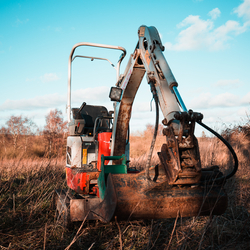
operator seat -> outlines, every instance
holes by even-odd
[[[85,105],[79,114],[79,108],[72,108],[73,118],[73,119],[78,120],[85,120],[85,123],[83,128],[81,132],[81,134],[93,134],[93,132],[95,121],[98,117],[104,116],[108,116],[108,110],[103,106]],[[108,131],[109,129],[109,123],[108,119],[100,119],[100,122],[98,122],[97,127],[98,131]]]

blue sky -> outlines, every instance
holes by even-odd
[[[204,123],[220,131],[223,126],[242,123],[250,109],[250,77],[249,73],[250,59],[250,0],[233,0],[229,1],[199,0],[120,1],[50,0],[37,1],[25,0],[0,0],[0,126],[4,125],[8,118],[12,115],[24,115],[32,119],[41,128],[45,122],[45,115],[52,109],[57,108],[63,111],[66,120],[67,75],[68,59],[72,46],[79,42],[87,42],[123,46],[129,55],[133,52],[138,40],[137,31],[141,25],[154,26],[158,29],[166,49],[164,54],[179,85],[178,89],[187,107],[204,114]],[[115,85],[115,71],[107,62],[91,61],[84,59],[75,61],[73,66],[72,99],[73,106],[80,106],[84,100],[89,104],[105,105],[112,110],[112,105],[108,97],[110,87]],[[131,123],[132,132],[145,129],[146,123],[154,124],[155,116],[154,111],[150,111],[151,92],[144,79],[138,93],[133,108]],[[112,62],[116,63],[120,53],[82,48],[79,53],[110,58]],[[129,56],[124,59],[121,69],[122,74],[128,60]],[[199,134],[201,129],[197,127]]]

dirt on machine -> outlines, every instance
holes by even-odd
[[[224,186],[227,180],[236,173],[238,166],[237,156],[228,142],[202,122],[203,117],[201,113],[187,109],[178,90],[178,84],[163,54],[164,50],[158,31],[155,27],[140,26],[138,32],[138,40],[135,50],[130,56],[124,73],[120,75],[120,66],[127,52],[123,47],[90,43],[78,43],[73,47],[69,57],[67,117],[68,117],[69,135],[67,139],[66,160],[66,174],[68,190],[56,190],[56,208],[58,216],[67,227],[70,222],[88,220],[99,220],[103,222],[109,222],[115,219],[120,220],[155,219],[198,216],[217,215],[223,214],[227,207],[228,198]],[[116,67],[117,82],[110,89],[109,97],[115,109],[109,110],[105,107],[83,102],[80,108],[71,108],[71,80],[72,62],[76,59],[82,59],[101,60],[110,62],[108,58],[94,57],[76,54],[77,47],[90,47],[122,51]],[[156,109],[155,131],[152,135],[152,144],[148,145],[149,149],[148,159],[143,171],[129,167],[129,125],[134,98],[145,75],[155,103]],[[198,141],[194,134],[195,127],[197,123],[210,131],[226,144],[233,156],[235,165],[228,175],[224,175],[218,166],[211,166],[204,169],[201,165]],[[162,122],[164,126],[162,133],[166,140],[158,153],[159,161],[157,165],[151,167],[151,158],[158,130],[160,110],[164,118]]]

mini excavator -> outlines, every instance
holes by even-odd
[[[120,74],[120,65],[126,54],[126,50],[122,47],[89,43],[79,43],[74,46],[70,54],[68,66],[68,91],[67,114],[69,130],[66,152],[66,175],[68,190],[56,190],[55,200],[58,217],[67,225],[72,221],[97,220],[104,222],[112,221],[115,217],[119,220],[156,219],[182,217],[217,215],[224,213],[227,207],[227,195],[224,189],[224,183],[236,173],[238,166],[237,156],[228,142],[202,122],[203,114],[187,109],[177,89],[178,84],[163,54],[164,48],[156,27],[141,26],[138,31],[139,40],[133,53],[130,57],[124,73]],[[84,58],[109,61],[109,59],[79,55],[75,55],[75,50],[82,46],[88,46],[121,51],[121,55],[117,64],[117,82],[110,90],[109,96],[113,104],[114,110],[108,111],[106,107],[83,103],[80,108],[71,108],[71,73],[72,63],[75,58]],[[129,167],[129,125],[134,98],[145,74],[155,103],[156,111],[155,129],[146,164],[141,171]],[[224,142],[231,152],[235,163],[234,167],[229,174],[225,175],[220,171],[218,166],[212,166],[202,169],[200,158],[198,142],[194,132],[196,122],[207,129]],[[163,122],[164,127],[162,133],[166,140],[158,154],[160,163],[155,166],[151,166],[151,158],[157,133],[159,121],[159,108],[164,116]]]

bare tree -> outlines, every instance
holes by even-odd
[[[6,143],[7,144],[9,137],[8,139],[9,135],[8,137],[9,134],[8,129],[4,127],[3,126],[0,130],[0,143],[3,145],[5,153],[6,153],[7,149]]]
[[[68,130],[67,126],[67,122],[64,122],[62,113],[60,110],[54,109],[56,110],[51,110],[47,116],[46,117],[46,124],[44,128],[44,134],[46,141],[47,139],[48,146],[49,156],[52,156],[52,153],[56,155],[58,155],[58,154],[60,150],[62,154],[63,146],[63,141],[65,138],[66,134]]]
[[[13,139],[13,144],[14,150],[15,152],[18,146],[18,141],[21,135],[25,136],[25,141],[24,145],[25,151],[27,150],[28,140],[28,136],[33,134],[33,128],[36,126],[32,120],[26,117],[24,117],[21,115],[19,116],[11,116],[7,122],[6,121],[8,131],[11,135]]]

